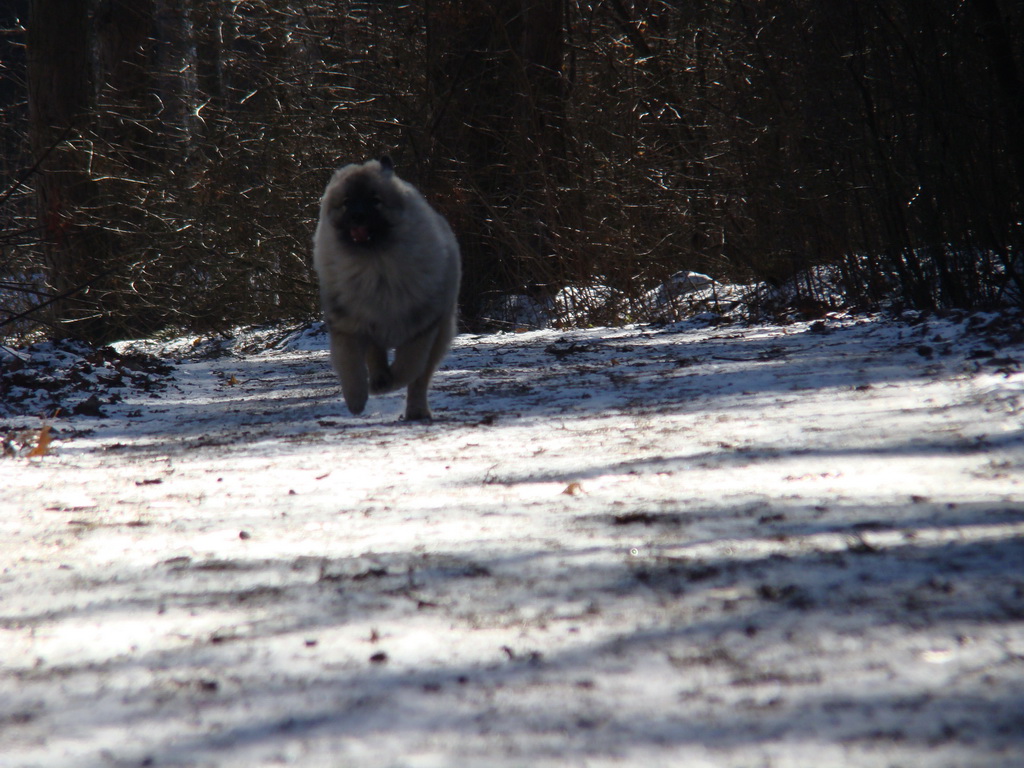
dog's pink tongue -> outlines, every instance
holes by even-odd
[[[368,227],[364,226],[353,226],[350,230],[350,236],[353,241],[357,243],[362,243],[368,241],[370,238],[370,233]]]

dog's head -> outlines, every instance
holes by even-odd
[[[322,209],[340,242],[352,248],[371,250],[386,246],[393,231],[400,223],[405,207],[401,184],[395,175],[390,159],[385,157],[380,160],[373,160],[360,164],[350,164],[336,171],[324,194]]]

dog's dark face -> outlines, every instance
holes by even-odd
[[[353,166],[328,192],[328,200],[330,220],[340,241],[348,247],[370,250],[386,246],[396,222],[401,213],[401,201],[394,184],[394,179],[390,164],[371,162],[360,166]]]

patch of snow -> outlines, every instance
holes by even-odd
[[[626,302],[624,294],[611,287],[597,283],[589,283],[578,285],[568,285],[559,290],[554,299],[555,314],[563,324],[573,326],[585,326],[593,324],[601,319],[621,319]]]
[[[673,275],[666,281],[643,296],[634,309],[636,315],[646,320],[660,322],[678,322],[690,318],[699,317],[702,313],[727,314],[742,305],[753,290],[749,287],[721,284],[705,274],[683,271]]]
[[[1018,766],[1024,758],[1024,344],[1006,316],[908,317],[906,322],[832,314],[815,322],[747,326],[689,321],[668,325],[460,336],[432,388],[433,424],[402,423],[402,394],[373,398],[360,418],[347,414],[328,362],[323,327],[270,328],[222,337],[117,345],[118,354],[145,352],[176,359],[158,391],[124,386],[99,416],[57,416],[48,456],[0,459],[0,765],[23,766],[521,766]],[[38,418],[8,414],[10,429],[38,429]]]

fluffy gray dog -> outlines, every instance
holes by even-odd
[[[405,420],[431,419],[426,395],[433,373],[446,354],[456,330],[456,314],[460,275],[460,257],[457,242],[446,220],[431,208],[419,191],[396,176],[389,158],[348,165],[335,172],[323,195],[314,242],[314,264],[319,278],[321,301],[330,335],[331,362],[339,377],[346,403],[352,414],[362,413],[369,393],[383,393],[407,387]],[[394,358],[389,364],[388,351],[394,349]]]

